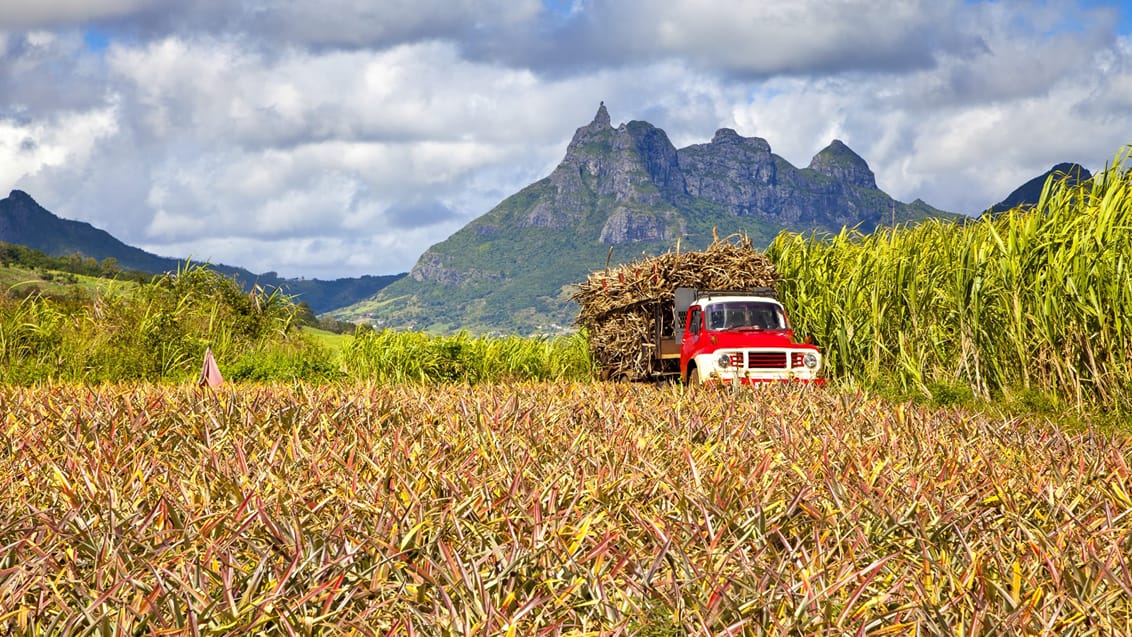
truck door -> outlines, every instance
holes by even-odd
[[[684,341],[689,341],[693,342],[698,339],[699,334],[702,330],[703,313],[700,307],[696,306],[689,310],[687,321],[684,334]]]
[[[680,367],[682,375],[687,373],[689,362],[695,352],[700,334],[703,330],[703,314],[702,309],[698,306],[694,306],[687,311],[685,328],[680,346]]]

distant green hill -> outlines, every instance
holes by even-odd
[[[1005,199],[986,210],[983,214],[993,216],[1017,207],[1029,207],[1035,205],[1039,200],[1043,189],[1047,181],[1051,177],[1065,180],[1066,184],[1070,186],[1089,180],[1093,177],[1089,170],[1076,163],[1061,163],[1054,166],[1048,171],[1031,179],[1010,193]]]
[[[115,259],[121,268],[156,273],[175,271],[181,262],[176,259],[160,257],[123,243],[106,232],[83,222],[63,219],[44,209],[29,194],[15,189],[8,197],[0,201],[0,241],[25,246],[42,252],[49,256],[62,257],[77,254],[100,261],[109,258]]]
[[[110,258],[117,268],[158,274],[177,271],[186,264],[185,260],[158,256],[125,244],[108,233],[85,222],[63,219],[40,206],[31,196],[21,190],[14,190],[6,199],[0,199],[0,241],[28,247],[52,257],[70,257],[74,255],[101,263]],[[284,292],[309,305],[313,311],[320,314],[349,305],[371,296],[403,275],[367,276],[326,281],[315,279],[285,279],[272,272],[258,275],[243,268],[210,263],[211,268],[237,280],[247,289],[256,284],[267,289],[281,288]]]
[[[613,128],[603,103],[591,123],[577,130],[562,162],[549,176],[526,187],[423,254],[409,274],[363,302],[334,312],[336,317],[386,326],[448,332],[464,328],[474,332],[553,333],[569,329],[577,310],[569,300],[570,287],[607,262],[619,263],[682,246],[688,249],[705,248],[714,234],[746,233],[757,245],[767,245],[779,231],[839,230],[846,225],[869,232],[880,225],[913,221],[930,217],[961,218],[919,201],[899,203],[880,190],[866,162],[838,139],[816,155],[807,167],[799,169],[773,153],[765,139],[742,137],[728,128],[717,131],[711,142],[676,150],[663,130],[638,120]]]

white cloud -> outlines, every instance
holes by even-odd
[[[155,237],[186,237],[190,238],[201,237],[208,229],[207,220],[203,217],[185,213],[170,212],[157,203],[167,199],[159,189],[155,189],[151,203],[153,203],[156,210],[150,223],[146,230],[147,235]]]
[[[580,80],[540,81],[533,74],[462,60],[451,46],[432,42],[383,50],[266,56],[233,40],[168,38],[136,48],[111,46],[107,66],[128,98],[123,109],[131,113],[139,144],[152,155],[147,172],[153,185],[144,204],[156,213],[134,240],[162,246],[166,255],[177,245],[153,242],[224,236],[226,241],[299,235],[330,238],[389,227],[386,210],[398,214],[425,201],[433,201],[463,223],[482,213],[506,195],[549,172],[572,132],[554,113],[569,104],[577,105],[569,119],[588,117],[599,99],[578,91]],[[485,183],[476,178],[486,172],[511,174],[511,181]],[[407,250],[417,254],[444,237],[434,235]],[[422,218],[437,230],[438,207]],[[279,259],[289,252],[271,251]],[[509,166],[528,166],[515,172]]]
[[[167,38],[138,48],[112,47],[108,62],[111,73],[132,86],[137,109],[155,136],[172,137],[189,125],[195,139],[209,143],[220,142],[247,145],[276,145],[322,139],[404,141],[485,138],[490,142],[527,138],[532,128],[544,134],[560,124],[545,117],[546,110],[568,99],[569,85],[541,82],[528,71],[512,70],[463,60],[452,45],[431,42],[375,51],[309,53],[292,49],[272,58],[235,40]]]
[[[904,201],[919,197],[944,209],[975,212],[1059,161],[1079,161],[1095,169],[1132,138],[1132,44],[1112,35],[1111,11],[1084,11],[1075,1],[1021,2],[813,0],[774,4],[719,0],[573,2],[569,11],[544,13],[537,0],[396,0],[386,3],[203,0],[166,6],[124,1],[41,3],[35,11],[0,7],[0,25],[37,25],[0,34],[0,186],[23,187],[52,211],[105,228],[123,240],[166,256],[189,256],[291,275],[330,277],[404,271],[428,247],[555,167],[576,127],[585,125],[604,99],[615,123],[643,119],[665,130],[676,147],[705,142],[721,126],[766,138],[776,152],[800,167],[836,136],[869,161],[882,188]],[[86,48],[81,34],[94,20],[111,35],[105,51]]]
[[[46,168],[61,166],[68,163],[84,163],[90,160],[95,145],[116,132],[118,124],[112,107],[92,111],[59,115],[49,120],[26,124],[0,119],[0,183],[15,183],[27,177],[33,176]]]

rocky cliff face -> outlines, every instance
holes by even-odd
[[[772,215],[780,206],[776,202],[777,197],[774,193],[778,187],[777,164],[767,141],[758,137],[744,138],[731,129],[719,129],[710,143],[693,145],[680,150],[678,156],[686,176],[689,195],[719,203],[735,216]]]
[[[814,156],[809,166],[810,169],[830,177],[835,180],[851,187],[873,189],[877,188],[875,177],[865,161],[840,140],[834,139],[831,144]]]
[[[553,190],[532,205],[518,222],[521,227],[577,229],[595,215],[604,221],[595,238],[603,244],[612,245],[677,238],[687,230],[681,212],[693,208],[696,200],[714,204],[736,217],[755,217],[786,228],[838,230],[842,225],[860,225],[866,232],[892,216],[893,209],[905,207],[880,191],[868,163],[838,139],[815,155],[807,169],[798,169],[771,152],[770,143],[759,137],[743,137],[731,129],[719,129],[710,142],[676,150],[662,129],[638,120],[613,128],[604,103],[588,125],[578,128],[561,163],[548,178]],[[452,279],[446,274],[434,280]]]
[[[840,226],[861,224],[865,230],[872,230],[894,206],[905,206],[893,201],[877,188],[874,175],[862,158],[837,139],[814,157],[807,169],[798,169],[773,153],[767,140],[758,137],[744,138],[731,129],[719,129],[709,144],[692,145],[679,151],[681,167],[686,176],[690,195],[720,204],[735,216],[753,216],[794,229],[810,227],[834,230]]]
[[[613,129],[606,108],[603,103],[591,123],[577,130],[562,161],[549,177],[553,190],[534,204],[519,222],[519,226],[561,229],[575,228],[587,221],[596,209],[603,210],[608,221],[599,232],[599,240],[608,244],[617,244],[649,238],[662,238],[674,233],[663,220],[664,213],[674,212],[674,202],[686,193],[676,151],[664,132],[644,122],[632,122]]]
[[[838,231],[844,226],[855,226],[867,232],[888,221],[902,222],[944,213],[921,202],[899,203],[880,190],[866,161],[837,139],[814,156],[808,167],[798,168],[773,153],[766,139],[742,136],[732,129],[719,129],[710,142],[676,149],[664,131],[646,122],[633,121],[614,127],[603,103],[590,123],[577,129],[563,159],[549,176],[520,191],[424,254],[409,277],[380,292],[376,301],[412,297],[414,303],[378,303],[385,314],[372,317],[377,323],[395,318],[396,324],[430,328],[428,316],[445,315],[444,326],[503,328],[520,332],[541,330],[538,321],[568,325],[576,309],[562,301],[564,288],[610,260],[625,260],[671,248],[678,240],[689,248],[706,246],[715,230],[720,236],[743,231],[758,242],[767,242],[781,229]]]

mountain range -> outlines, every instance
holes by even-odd
[[[882,225],[907,223],[933,217],[960,220],[968,217],[935,208],[919,199],[901,203],[880,190],[866,161],[836,138],[801,169],[772,152],[766,139],[742,136],[727,127],[716,132],[710,142],[675,149],[664,131],[644,121],[631,121],[614,128],[603,103],[590,123],[577,129],[561,162],[548,176],[520,190],[424,253],[408,274],[336,279],[283,279],[273,272],[256,274],[240,267],[209,264],[245,286],[279,287],[320,314],[387,327],[447,332],[463,329],[479,333],[545,334],[569,330],[577,309],[569,299],[573,287],[595,269],[670,250],[703,248],[715,237],[743,233],[764,247],[782,230],[832,232],[853,226],[867,233]],[[157,256],[126,244],[87,223],[63,219],[44,209],[28,194],[17,189],[0,202],[0,241],[27,246],[57,257],[77,254],[99,260],[114,258],[120,268],[157,273],[177,270],[185,260]],[[1078,181],[1092,177],[1078,164],[1059,164],[1016,190],[985,214],[1036,202],[1047,177],[1067,175]]]
[[[515,333],[551,333],[569,328],[577,309],[569,300],[571,287],[597,268],[676,248],[705,248],[716,234],[746,233],[757,245],[767,245],[780,230],[837,232],[846,225],[869,233],[879,225],[910,222],[932,217],[962,218],[918,200],[900,203],[879,189],[867,163],[840,140],[834,140],[801,169],[773,153],[766,139],[742,136],[730,129],[718,129],[710,142],[676,149],[664,131],[644,121],[633,121],[614,127],[603,102],[590,123],[577,129],[561,163],[546,177],[522,189],[423,254],[408,275],[380,291],[370,300],[332,313],[338,318],[387,326],[444,332],[461,329]]]
[[[185,260],[158,256],[126,244],[104,231],[84,222],[60,218],[42,207],[26,192],[14,189],[6,199],[0,199],[0,241],[29,247],[53,257],[66,257],[75,254],[101,261],[108,258],[115,259],[119,268],[152,273],[175,272],[186,264]],[[246,289],[256,285],[269,289],[279,288],[299,301],[307,303],[315,313],[323,313],[349,305],[372,295],[403,275],[367,276],[326,281],[315,279],[286,279],[273,272],[257,274],[243,268],[218,264],[207,264],[212,268],[239,281]]]

